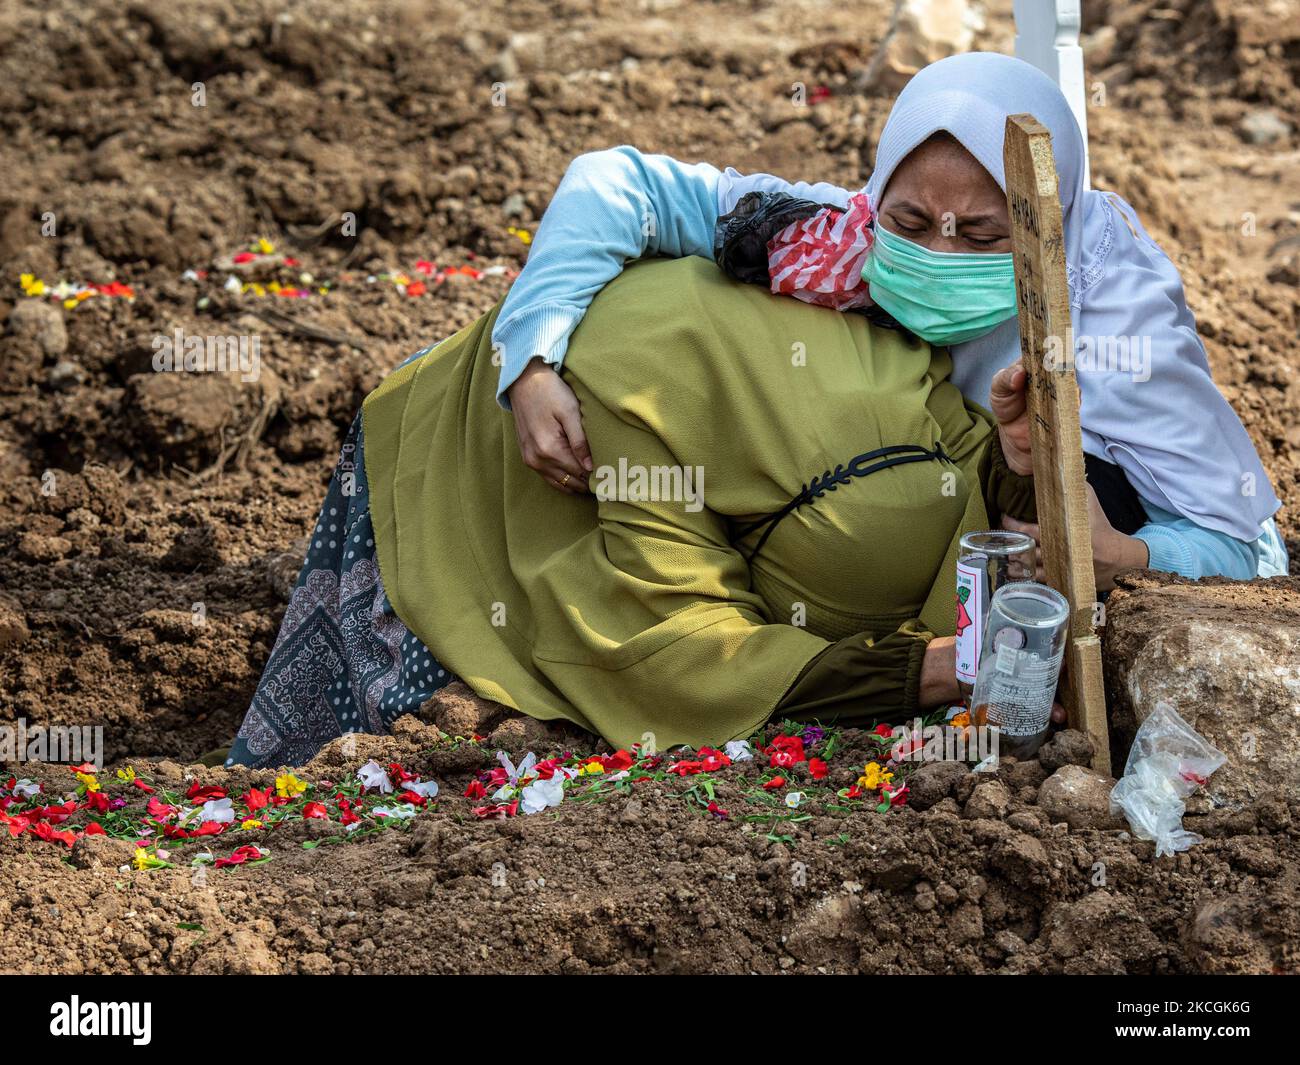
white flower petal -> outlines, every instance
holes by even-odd
[[[357,776],[367,791],[373,788],[378,790],[380,794],[389,794],[394,790],[390,779],[385,771],[377,762],[372,759],[358,769]]]
[[[547,780],[538,780],[521,791],[521,809],[526,814],[534,814],[548,808],[557,806],[563,801],[563,778],[558,773]]]
[[[228,824],[234,822],[235,816],[231,798],[223,798],[208,801],[200,809],[197,817],[199,824],[207,822],[214,822],[222,824]]]

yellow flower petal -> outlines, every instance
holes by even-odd
[[[276,778],[275,784],[277,796],[284,798],[290,798],[304,792],[308,785],[297,778],[291,773],[286,773]]]

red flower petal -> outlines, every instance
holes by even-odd
[[[248,861],[256,861],[262,859],[262,853],[255,845],[246,845],[238,848],[227,858],[217,859],[214,863],[214,868],[220,868],[242,864]]]
[[[76,841],[76,834],[70,831],[57,831],[49,824],[44,821],[30,826],[29,831],[43,841],[52,842],[61,842],[71,848]]]
[[[623,748],[610,755],[601,759],[602,765],[607,772],[618,772],[629,768],[634,764],[634,760],[630,753]]]
[[[152,817],[160,820],[170,816],[177,812],[177,807],[162,802],[155,797],[149,799],[146,808],[148,814]]]

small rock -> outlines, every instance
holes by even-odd
[[[71,542],[60,536],[46,536],[30,531],[23,534],[19,539],[17,546],[19,556],[27,561],[38,563],[55,561],[64,558],[72,549]]]
[[[1019,831],[1028,833],[1032,835],[1041,831],[1043,825],[1038,814],[1032,811],[1019,811],[1008,816],[1006,824]]]
[[[1293,127],[1281,118],[1271,109],[1252,110],[1242,118],[1238,124],[1238,133],[1246,142],[1257,145],[1270,145],[1289,136]]]
[[[441,731],[449,736],[461,736],[466,737],[490,732],[494,720],[503,709],[500,705],[480,698],[466,685],[461,682],[453,682],[435,693],[420,709],[419,716],[424,721],[431,720]]]
[[[47,357],[55,358],[64,354],[69,346],[62,310],[54,303],[45,299],[27,298],[16,303],[9,315],[8,323],[10,332],[17,337],[34,338]]]
[[[952,761],[925,762],[908,780],[909,791],[908,804],[918,810],[927,810],[952,794],[958,781],[969,775],[969,771],[963,763]]]
[[[553,746],[553,737],[545,722],[528,716],[511,712],[490,734],[489,741],[492,748],[521,754],[530,750],[543,751]]]
[[[523,193],[516,192],[509,195],[502,203],[502,211],[506,218],[518,218],[524,216],[527,211],[527,205]]]
[[[47,382],[52,389],[59,391],[70,390],[83,382],[84,378],[84,372],[78,364],[70,360],[63,359],[50,368],[47,374]]]
[[[265,571],[268,583],[277,596],[284,602],[288,602],[301,570],[310,542],[306,539],[288,550],[271,555],[267,560]]]
[[[963,816],[967,818],[976,818],[999,819],[1005,816],[1011,799],[1011,795],[1006,785],[995,779],[978,785],[963,809]]]
[[[508,82],[517,78],[519,74],[519,65],[512,49],[506,46],[489,65],[488,72],[493,81]]]
[[[182,777],[182,769],[176,762],[169,760],[164,760],[157,763],[153,774],[160,779],[173,782],[180,781]]]
[[[670,78],[660,75],[638,72],[628,73],[626,80],[626,91],[630,99],[641,108],[647,110],[659,110],[669,105],[676,93],[676,83]]]
[[[973,0],[903,0],[896,12],[897,31],[884,42],[883,61],[876,70],[873,81],[881,89],[895,91],[922,67],[953,54],[969,51],[976,33],[984,29],[985,21],[982,7]]]
[[[134,856],[135,847],[133,842],[100,835],[84,835],[73,844],[69,859],[74,867],[80,869],[91,869],[104,867],[114,869],[131,862]]]
[[[319,952],[311,952],[303,955],[299,960],[299,972],[304,975],[333,975],[334,967],[328,956]]]
[[[967,903],[957,909],[948,920],[947,925],[948,933],[954,943],[960,944],[977,942],[983,938],[984,933],[982,912],[977,904]]]
[[[1049,775],[1049,771],[1036,758],[1010,765],[1005,764],[998,776],[1018,795],[1022,789],[1037,789]]]
[[[0,651],[19,645],[27,639],[29,634],[24,611],[18,601],[8,596],[0,596]]]
[[[1081,37],[1080,43],[1089,70],[1099,70],[1109,65],[1113,58],[1119,31],[1113,26],[1107,25]]]
[[[197,526],[181,529],[176,535],[171,546],[161,561],[162,567],[175,571],[201,571],[210,572],[220,567],[225,561],[223,550],[225,537],[224,531],[210,523],[205,522]]]
[[[1043,885],[1050,880],[1051,868],[1050,861],[1043,844],[1033,837],[1019,832],[1014,832],[996,844],[990,855],[990,864],[1009,881],[1020,886],[1031,884]]]
[[[1057,733],[1048,740],[1038,752],[1038,758],[1042,767],[1049,774],[1066,765],[1086,766],[1091,764],[1093,753],[1093,745],[1089,736],[1078,730],[1066,729]]]
[[[1038,807],[1054,822],[1064,822],[1074,829],[1118,829],[1124,826],[1123,818],[1110,812],[1109,797],[1115,782],[1109,777],[1078,765],[1066,765],[1057,770],[1038,790]]]
[[[1016,955],[1025,949],[1026,943],[1019,935],[1005,928],[994,935],[994,943],[1005,955],[1010,956]]]

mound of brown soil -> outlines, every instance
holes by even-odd
[[[708,775],[725,818],[704,810],[694,777],[642,780],[532,816],[480,821],[460,791],[494,762],[490,745],[455,744],[430,724],[407,718],[393,737],[336,741],[299,774],[311,782],[349,780],[363,761],[393,762],[443,787],[437,803],[402,828],[351,839],[337,820],[306,820],[165,845],[174,868],[132,870],[133,843],[101,836],[83,838],[71,850],[27,836],[3,841],[8,887],[0,896],[0,954],[8,971],[199,973],[526,972],[1222,973],[1295,971],[1300,915],[1300,813],[1293,798],[1270,798],[1246,812],[1187,819],[1207,840],[1187,854],[1155,861],[1152,844],[1134,841],[1100,813],[1071,825],[1049,800],[1049,772],[1038,760],[1006,764],[994,774],[973,774],[952,763],[928,763],[912,777],[913,805],[878,815],[810,787],[797,812],[753,802],[759,763],[739,763]],[[232,795],[273,785],[276,774],[136,762],[135,769],[161,789],[218,784]],[[878,747],[859,732],[843,734],[831,762],[830,788],[850,780]],[[233,868],[191,867],[195,853],[229,854],[235,845],[256,845],[272,860]],[[1086,737],[1066,732],[1046,750],[1049,764],[1088,754]],[[140,794],[105,772],[106,791],[140,805]],[[66,769],[44,772],[50,792],[76,784]],[[1085,772],[1068,763],[1051,777]]]

